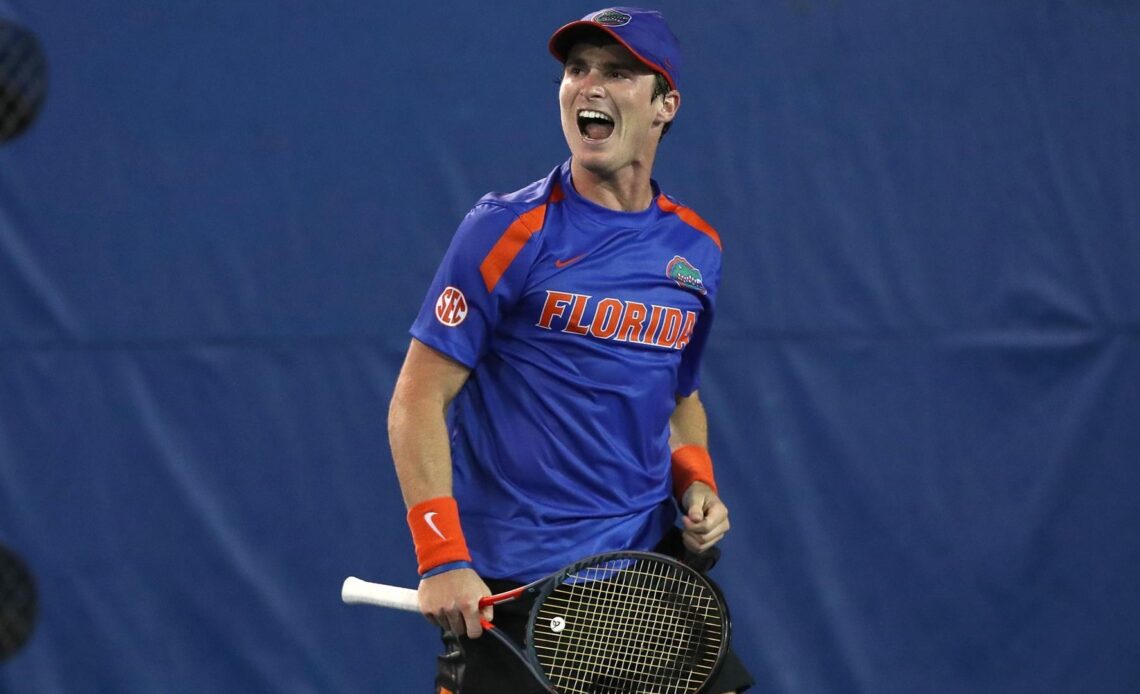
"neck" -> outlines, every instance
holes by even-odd
[[[572,180],[575,190],[584,198],[607,209],[626,212],[637,212],[647,209],[653,201],[653,192],[650,177],[651,167],[636,165],[624,168],[616,172],[598,172],[587,169],[576,159],[571,159]]]

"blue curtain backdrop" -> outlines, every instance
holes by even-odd
[[[338,591],[345,574],[414,586],[414,559],[384,432],[386,407],[413,316],[456,223],[484,191],[515,189],[543,175],[565,157],[546,38],[557,25],[598,8],[588,3],[406,4],[364,2],[0,0],[0,15],[37,35],[49,61],[50,90],[36,123],[0,148],[0,543],[21,554],[38,578],[42,617],[27,647],[0,665],[0,692],[427,692],[438,642],[420,616],[340,605]],[[765,693],[1140,692],[1140,98],[1140,4],[1119,0],[930,2],[826,0],[697,3],[659,2],[686,47],[682,112],[659,154],[657,180],[719,229],[726,247],[725,278],[701,393],[712,416],[712,449],[734,526],[716,575],[733,604],[736,642]]]

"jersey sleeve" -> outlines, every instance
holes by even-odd
[[[677,379],[676,395],[687,397],[700,388],[700,366],[705,346],[710,333],[715,313],[716,297],[719,287],[721,271],[721,257],[719,251],[711,256],[713,260],[709,267],[711,271],[705,271],[704,281],[707,292],[703,299],[702,312],[695,325],[692,337],[682,352]]]
[[[486,351],[489,341],[500,318],[521,296],[537,242],[532,238],[533,230],[525,227],[517,214],[506,206],[491,202],[480,202],[471,210],[460,224],[436,273],[410,332],[416,339],[472,369]]]

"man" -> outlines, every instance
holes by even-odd
[[[728,511],[717,495],[707,447],[706,416],[698,394],[698,365],[710,326],[721,266],[719,235],[697,215],[661,193],[651,176],[657,145],[681,106],[679,44],[659,13],[631,7],[599,11],[555,31],[548,48],[565,65],[559,93],[562,128],[572,157],[546,177],[512,194],[484,196],[461,223],[411,331],[413,336],[389,409],[389,436],[419,562],[421,611],[444,630],[448,653],[440,659],[439,692],[518,694],[542,690],[501,644],[481,637],[479,598],[543,576],[585,556],[608,550],[640,549],[708,557],[729,528]],[[710,692],[743,691],[752,681],[733,655]],[[495,625],[519,638],[526,613],[506,604],[495,607]],[[679,502],[683,531],[675,530]]]

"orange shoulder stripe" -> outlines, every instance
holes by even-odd
[[[480,269],[487,291],[491,292],[532,235],[542,229],[544,223],[547,204],[561,200],[563,196],[560,186],[556,183],[551,192],[547,202],[523,213],[507,228],[480,265]]]
[[[674,202],[662,194],[657,197],[657,204],[663,211],[677,214],[685,223],[709,236],[719,249],[723,251],[720,238],[716,230],[697,214],[694,210]]]

